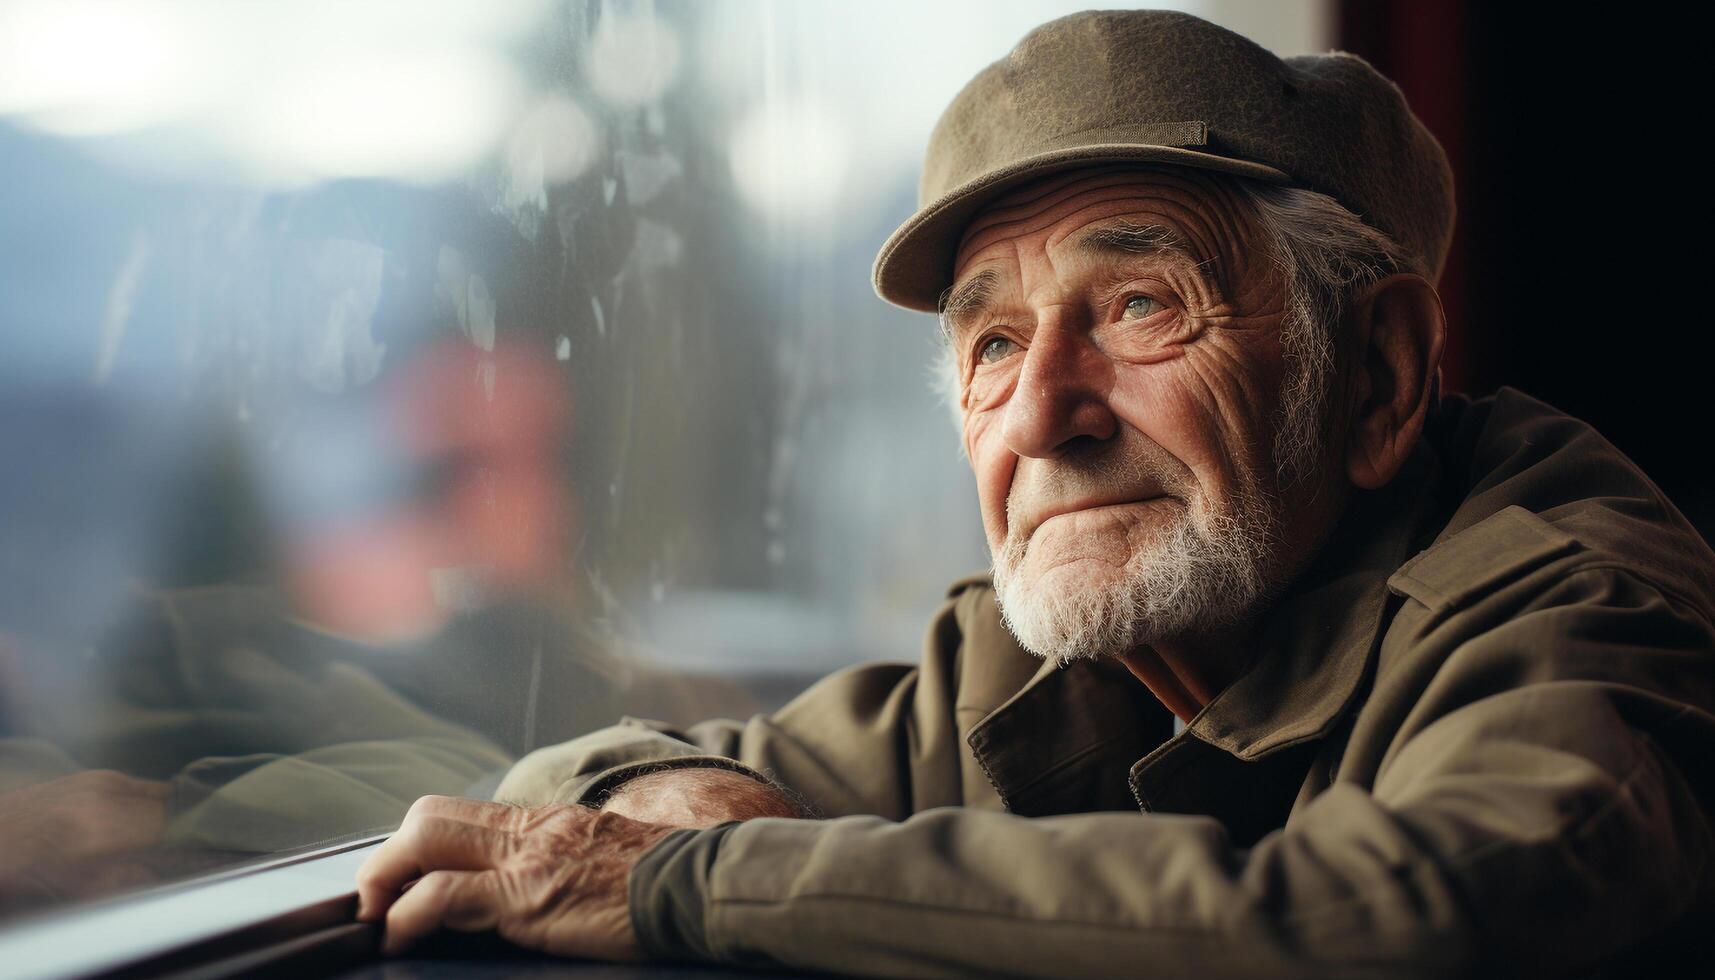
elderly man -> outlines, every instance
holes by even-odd
[[[866,665],[829,677],[775,715],[676,730],[637,720],[536,753],[513,770],[496,803],[422,800],[360,876],[361,918],[381,922],[395,950],[434,929],[494,930],[520,944],[574,956],[688,958],[898,975],[1250,975],[1586,969],[1668,962],[1714,914],[1715,556],[1646,478],[1589,428],[1511,390],[1478,402],[1437,392],[1445,325],[1433,285],[1452,230],[1451,182],[1443,155],[1391,84],[1353,56],[1279,59],[1236,35],[1180,13],[1082,13],[1041,27],[963,89],[931,137],[920,210],[882,248],[875,281],[884,299],[941,314],[963,435],[993,556],[993,576],[957,583],[930,631],[920,666]]]

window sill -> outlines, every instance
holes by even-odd
[[[0,957],[8,976],[19,979],[109,976],[227,976],[334,947],[342,951],[373,951],[376,927],[355,924],[355,873],[365,858],[388,835],[376,835],[264,863],[18,923],[0,933]]]

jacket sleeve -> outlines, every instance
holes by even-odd
[[[919,665],[871,664],[845,669],[820,681],[777,712],[746,720],[710,720],[681,730],[659,722],[628,717],[617,725],[530,754],[513,767],[496,794],[496,799],[529,804],[572,802],[597,805],[622,782],[645,773],[678,766],[714,766],[736,770],[785,786],[827,817],[868,813],[894,819],[930,807],[983,802],[998,808],[998,799],[977,772],[958,731],[955,706],[961,650],[958,605],[978,598],[976,593],[956,591],[936,616]]]
[[[1234,848],[1219,822],[1197,815],[1095,813],[1033,819],[964,809],[934,810],[901,822],[862,816],[824,822],[764,820],[675,834],[644,857],[631,876],[632,919],[646,948],[655,956],[805,967],[878,975],[1199,976],[1461,975],[1509,967],[1542,976],[1598,961],[1674,922],[1694,921],[1712,909],[1709,787],[1702,762],[1715,744],[1709,623],[1632,576],[1606,568],[1574,573],[1521,609],[1464,611],[1478,619],[1418,617],[1417,651],[1447,648],[1372,783],[1340,779],[1250,850]]]

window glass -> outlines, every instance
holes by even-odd
[[[988,563],[955,424],[936,392],[934,323],[876,300],[867,277],[878,244],[913,209],[918,162],[933,119],[964,81],[1034,25],[1089,3],[488,3],[47,1],[0,3],[0,827],[0,916],[41,910],[391,826],[422,793],[487,795],[519,755],[633,715],[683,722],[769,709],[826,671],[867,659],[912,659],[947,583]],[[1185,4],[1284,52],[1325,47],[1319,3]]]

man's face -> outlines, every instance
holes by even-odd
[[[1107,169],[1055,176],[996,203],[970,224],[957,255],[945,315],[959,368],[963,437],[973,467],[1002,610],[1027,649],[1059,661],[1114,653],[1242,620],[1277,581],[1290,559],[1281,534],[1287,504],[1272,458],[1285,366],[1280,330],[1286,309],[1284,283],[1249,215],[1225,187],[1192,173]]]

